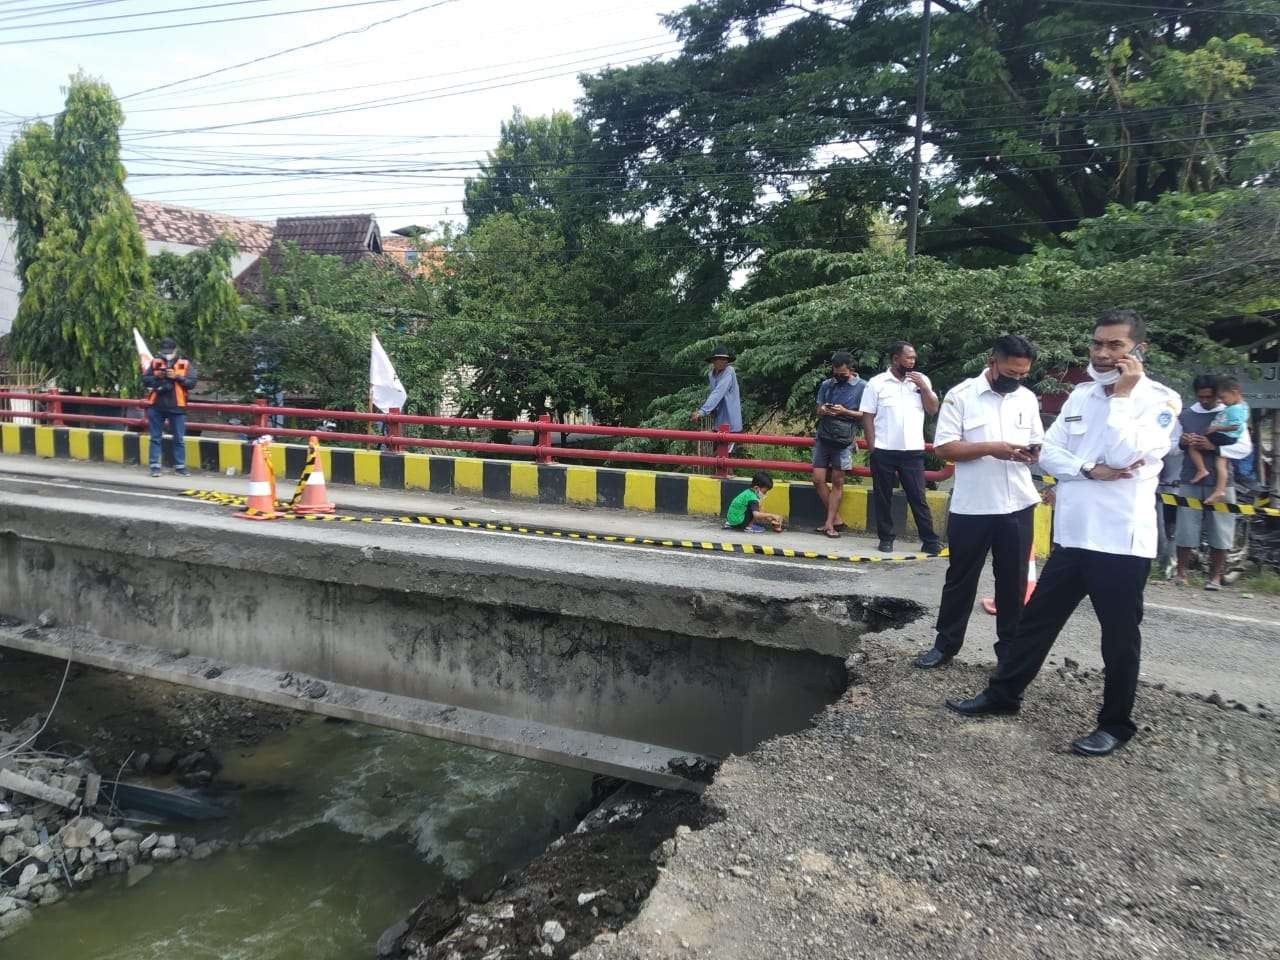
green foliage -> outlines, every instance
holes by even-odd
[[[0,175],[0,210],[18,221],[18,264],[24,289],[10,343],[15,356],[53,369],[60,387],[85,391],[135,390],[137,377],[131,330],[135,325],[147,336],[155,333],[155,317],[146,252],[129,197],[124,189],[125,171],[119,159],[119,130],[124,115],[107,85],[76,74],[68,86],[66,106],[51,128],[40,122],[25,129],[6,152]]]
[[[737,349],[747,419],[778,413],[806,420],[812,417],[812,397],[832,351],[850,349],[865,377],[884,369],[886,344],[901,337],[918,346],[921,367],[942,391],[981,369],[993,338],[1007,331],[1025,334],[1039,345],[1041,353],[1036,372],[1043,390],[1061,389],[1053,374],[1081,361],[1088,333],[1099,311],[1112,307],[1134,307],[1148,319],[1153,375],[1181,384],[1190,365],[1235,358],[1220,342],[1220,323],[1250,311],[1245,299],[1277,295],[1275,242],[1249,257],[1230,240],[1238,231],[1221,229],[1225,222],[1250,225],[1245,236],[1280,235],[1280,197],[1233,191],[1206,197],[1171,196],[1131,211],[1118,206],[1105,216],[1085,222],[1074,235],[1075,253],[1050,248],[1017,264],[973,270],[923,256],[908,272],[905,258],[895,255],[795,251],[777,255],[761,265],[739,304],[722,309],[718,337]],[[694,392],[692,388],[655,403],[651,423],[675,424]],[[679,357],[692,362],[713,342],[711,337],[691,344]]]
[[[300,253],[292,243],[284,248],[280,268],[264,277],[270,294],[265,304],[245,307],[246,326],[238,331],[224,330],[221,341],[210,351],[205,367],[221,384],[246,396],[283,394],[314,399],[323,408],[367,410],[370,336],[376,331],[407,390],[406,412],[431,413],[439,399],[439,381],[446,365],[445,355],[428,328],[435,309],[433,288],[379,261],[364,260],[347,266],[339,257]]]
[[[677,303],[677,292],[705,281],[697,271],[684,272],[688,261],[671,248],[666,235],[643,226],[637,218],[610,218],[601,200],[610,188],[599,184],[587,159],[589,130],[566,113],[528,119],[517,111],[478,176],[467,181],[468,229],[450,243],[450,256],[435,282],[443,294],[444,314],[433,324],[432,335],[454,359],[455,368],[474,375],[457,379],[462,410],[514,419],[523,414],[566,414],[588,407],[604,422],[632,421],[681,374],[671,357],[695,331],[696,315]]]
[[[970,265],[1012,262],[1118,203],[1128,207],[1180,188],[1198,193],[1221,187],[1237,159],[1249,176],[1265,173],[1268,154],[1254,138],[1271,138],[1277,85],[1275,50],[1280,24],[1271,14],[1250,16],[1250,3],[1179,9],[1168,4],[1076,4],[1047,0],[941,0],[934,4],[926,140],[932,160],[926,172],[921,251]],[[667,19],[685,43],[681,55],[667,61],[607,70],[586,78],[582,112],[593,134],[594,174],[617,186],[611,204],[620,213],[647,209],[669,230],[696,246],[696,256],[726,266],[707,304],[726,293],[729,273],[756,253],[808,247],[835,250],[862,250],[866,210],[905,207],[914,102],[920,3],[910,1],[818,0],[801,6],[786,0],[698,0]]]
[[[160,328],[177,340],[183,350],[197,359],[210,355],[224,340],[244,330],[247,323],[240,310],[239,298],[232,280],[232,261],[236,251],[234,241],[224,235],[205,250],[196,250],[180,256],[169,252],[161,252],[151,258],[150,271],[159,298]]]
[[[475,378],[460,391],[461,408],[471,413],[490,411],[503,419],[544,412],[563,415],[589,406],[604,421],[635,419],[653,397],[662,392],[679,329],[664,331],[662,320],[669,297],[667,269],[662,257],[646,249],[643,227],[605,222],[582,224],[577,232],[579,247],[573,247],[557,214],[529,210],[521,214],[495,213],[479,221],[457,239],[438,285],[445,291],[446,316],[433,326],[433,336],[443,343],[458,365],[475,371]]]

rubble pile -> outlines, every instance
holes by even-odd
[[[57,903],[69,893],[107,875],[125,875],[132,885],[153,871],[153,864],[186,859],[202,859],[214,853],[219,842],[200,843],[193,837],[154,832],[124,818],[112,802],[109,785],[104,791],[102,780],[87,760],[22,749],[29,721],[10,734],[0,733],[0,941],[30,921],[34,910]]]

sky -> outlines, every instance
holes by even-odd
[[[658,17],[683,5],[679,0],[145,0],[0,0],[0,145],[5,145],[25,120],[59,111],[67,78],[78,69],[108,82],[124,106],[123,155],[133,196],[257,219],[329,213],[375,213],[384,233],[404,225],[462,221],[463,179],[496,143],[501,125],[517,107],[528,116],[571,109],[581,91],[577,74],[673,55],[678,43]],[[233,17],[259,18],[126,33],[114,32]],[[331,172],[321,177],[304,173],[319,167]],[[92,32],[99,36],[44,40]]]

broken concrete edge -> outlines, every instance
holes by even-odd
[[[296,673],[229,665],[198,656],[177,657],[155,649],[101,637],[84,630],[63,628],[34,632],[26,627],[0,627],[0,646],[191,687],[215,693],[372,725],[669,789],[700,793],[719,765],[717,759],[657,745],[568,729],[543,723],[373,691]]]
[[[98,503],[73,501],[48,502],[46,498],[15,494],[0,505],[0,533],[39,543],[52,543],[158,559],[409,592],[443,598],[467,597],[470,602],[517,607],[592,620],[606,618],[612,623],[717,639],[736,639],[786,650],[803,650],[844,658],[863,632],[906,623],[924,613],[920,604],[898,598],[824,594],[772,585],[773,596],[757,583],[747,582],[741,591],[696,588],[684,583],[654,583],[643,566],[633,575],[621,564],[610,564],[610,576],[555,571],[536,542],[521,551],[527,562],[485,560],[440,539],[431,544],[438,552],[423,552],[421,539],[406,550],[404,537],[420,537],[432,528],[339,527],[246,525],[224,517],[199,516],[165,507],[142,509],[119,504],[111,516],[102,515]],[[620,551],[630,548],[575,545],[569,549]],[[864,574],[850,572],[851,585]]]

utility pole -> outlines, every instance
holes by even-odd
[[[907,270],[911,269],[916,253],[919,210],[923,128],[926,96],[931,8],[931,0],[923,0],[923,8],[920,45],[918,56],[917,95],[915,122],[913,160],[908,217]]]

